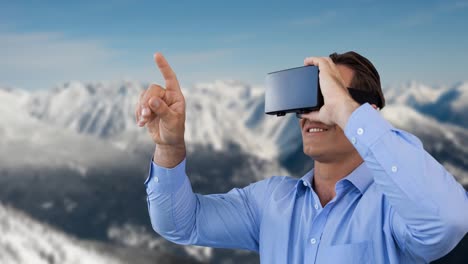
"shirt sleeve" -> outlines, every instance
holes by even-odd
[[[178,244],[187,245],[195,245],[226,248],[236,248],[258,251],[259,247],[259,224],[262,212],[262,208],[270,180],[268,179],[251,184],[244,188],[235,188],[227,193],[204,195],[193,193],[189,179],[186,173],[186,159],[173,168],[163,168],[151,161],[149,176],[145,182],[146,187],[148,208],[152,226],[155,231],[168,240]]]
[[[468,198],[464,189],[444,167],[425,151],[421,142],[417,137],[407,132],[395,128],[388,122],[374,109],[366,103],[354,111],[350,117],[345,129],[345,134],[363,158],[374,177],[374,181],[378,187],[388,199],[392,213],[389,217],[394,238],[401,249],[407,253],[423,259],[428,262],[440,258],[454,248],[468,230]]]

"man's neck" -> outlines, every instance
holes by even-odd
[[[312,185],[320,200],[322,207],[323,207],[334,198],[336,194],[335,190],[335,186],[338,181],[348,175],[361,164],[363,160],[357,152],[342,159],[338,159],[331,162],[326,162],[314,161],[314,174],[313,181]]]

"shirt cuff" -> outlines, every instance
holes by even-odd
[[[186,160],[185,158],[176,166],[172,168],[168,168],[162,167],[153,162],[153,158],[152,157],[150,166],[149,175],[145,181],[146,189],[148,195],[155,192],[160,193],[169,193],[173,192],[179,188],[184,182],[187,178],[186,171]]]
[[[394,129],[390,123],[382,117],[380,113],[372,107],[369,103],[365,103],[354,111],[349,118],[344,131],[347,137],[363,158],[367,156],[370,147],[380,138],[386,133]]]

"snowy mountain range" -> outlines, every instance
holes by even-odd
[[[194,144],[209,145],[218,150],[226,150],[231,143],[238,145],[244,150],[263,159],[275,159],[286,160],[300,150],[302,145],[298,122],[294,117],[279,118],[263,114],[264,105],[263,88],[250,86],[237,81],[216,81],[212,83],[197,84],[183,90],[187,103],[186,141],[189,145]],[[149,85],[136,82],[123,81],[121,82],[104,82],[92,83],[70,82],[49,90],[29,93],[12,90],[0,93],[0,102],[9,97],[8,102],[13,103],[20,108],[15,114],[28,115],[28,119],[36,119],[46,126],[74,131],[73,135],[91,136],[92,140],[101,139],[126,152],[147,153],[150,143],[144,128],[136,127],[134,117],[134,108],[140,93]],[[455,84],[449,87],[432,87],[416,82],[410,82],[399,86],[385,88],[385,95],[390,109],[396,110],[406,106],[406,111],[399,111],[400,117],[394,118],[395,112],[384,109],[383,114],[401,128],[419,135],[412,131],[428,126],[439,131],[444,135],[455,135],[463,140],[466,135],[461,132],[468,128],[468,82]],[[466,148],[453,142],[458,151],[466,158]],[[459,171],[468,170],[465,163]],[[402,118],[406,119],[405,123],[398,122]],[[76,141],[83,142],[84,138]]]
[[[45,164],[40,158],[59,153],[57,150],[64,147],[84,149],[87,144],[97,150],[84,157],[79,149],[72,151],[80,161],[68,160],[69,166],[84,171],[88,165],[82,167],[78,164],[88,163],[105,164],[105,160],[121,160],[123,155],[141,158],[145,154],[150,153],[152,146],[144,128],[139,128],[135,125],[134,114],[134,107],[139,95],[148,85],[129,81],[120,82],[101,82],[93,83],[69,82],[50,90],[31,93],[20,91],[0,91],[0,101],[3,113],[10,111],[11,118],[2,118],[0,122],[5,122],[0,134],[9,133],[4,137],[10,139],[14,133],[18,144],[27,142],[22,136],[23,131],[31,131],[26,124],[33,125],[38,132],[42,126],[50,134],[29,138],[38,142],[50,140],[58,143],[51,149],[41,149],[41,154],[30,152],[35,158],[28,158],[23,160]],[[212,83],[198,84],[183,90],[187,103],[186,139],[189,146],[196,145],[208,145],[219,151],[226,151],[231,143],[240,146],[242,150],[265,160],[280,160],[282,165],[294,173],[302,173],[311,167],[307,157],[302,156],[302,140],[297,119],[292,116],[281,118],[264,114],[264,99],[262,87],[254,87],[235,81],[217,81]],[[383,115],[398,127],[422,137],[427,149],[431,151],[441,151],[441,146],[450,145],[451,150],[440,155],[434,152],[435,157],[442,159],[464,184],[468,184],[468,151],[466,145],[461,143],[466,142],[468,123],[468,82],[458,83],[450,87],[432,87],[416,82],[410,82],[405,84],[385,89],[388,106],[383,111]],[[21,123],[24,119],[23,128],[12,127],[8,129],[6,124]],[[14,155],[8,155],[8,164],[14,164],[17,159]],[[100,146],[104,143],[114,147]],[[308,164],[302,167],[295,163]],[[113,154],[121,157],[110,158]],[[428,135],[426,131],[431,131],[433,135]],[[73,142],[79,142],[78,146],[74,146]],[[105,150],[109,153],[99,153]],[[28,141],[27,145],[34,145]],[[12,149],[20,149],[16,146]]]
[[[96,249],[82,243],[53,228],[44,225],[32,219],[26,215],[12,208],[6,207],[0,204],[0,263],[42,263],[46,264],[51,263],[123,263],[109,255],[97,252]]]
[[[430,116],[442,122],[452,124],[466,128],[468,127],[468,82],[459,82],[452,86],[431,87],[413,81],[408,83],[387,89],[385,94],[388,102],[392,104],[395,103],[407,105],[422,113]]]
[[[162,240],[152,232],[147,215],[143,182],[147,174],[154,146],[144,128],[136,127],[134,109],[140,93],[149,85],[130,81],[89,83],[69,82],[49,90],[30,92],[12,89],[0,89],[0,198],[2,202],[26,212],[36,219],[74,236],[118,245],[124,248],[145,248],[153,253],[155,245],[163,252],[199,261],[226,263],[233,259],[247,263],[256,263],[255,255],[242,252],[177,246]],[[216,81],[182,88],[187,104],[186,140],[188,147],[187,169],[196,192],[205,193],[224,192],[273,175],[290,175],[299,177],[313,166],[313,161],[302,153],[302,142],[298,122],[294,116],[278,117],[265,115],[263,89],[235,81]],[[468,128],[466,112],[468,105],[468,82],[435,88],[415,82],[384,89],[388,104],[382,111],[383,116],[397,127],[415,134],[422,140],[426,149],[437,159],[464,185],[468,186]],[[15,214],[12,208],[4,214]]]
[[[204,144],[208,143],[218,150],[225,149],[229,142],[233,142],[261,157],[272,158],[278,154],[280,147],[283,152],[290,138],[289,133],[284,133],[285,128],[290,126],[290,122],[281,122],[273,117],[266,117],[263,113],[263,91],[261,87],[252,87],[238,82],[230,81],[226,82],[219,81],[212,83],[198,84],[183,91],[187,101],[187,110],[186,139],[188,143]],[[134,141],[143,141],[147,144],[147,134],[135,125],[134,114],[134,108],[141,91],[147,88],[147,84],[128,82],[104,82],[89,84],[78,82],[71,82],[47,91],[41,91],[29,94],[21,93],[18,99],[20,107],[27,111],[28,115],[49,125],[74,131],[80,134],[92,135],[104,139],[111,139],[115,145],[124,149],[134,149]]]
[[[148,263],[154,263],[155,260],[162,264],[181,263],[200,263],[200,262],[177,256],[168,254],[154,244],[152,252],[143,252],[130,248],[109,245],[101,242],[81,240],[67,234],[51,226],[39,222],[26,214],[8,206],[0,204],[0,263],[5,264],[49,264],[53,263],[70,264],[118,264],[133,263],[137,264]],[[198,256],[195,251],[193,256]]]

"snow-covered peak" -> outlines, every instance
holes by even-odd
[[[8,88],[0,88],[0,103],[1,101],[3,107],[11,107],[15,108],[20,106],[21,104],[25,104],[30,98],[30,93],[26,91],[18,89]]]
[[[210,145],[218,150],[227,149],[232,142],[238,144],[245,150],[258,156],[269,159],[276,157],[288,155],[299,148],[302,143],[297,119],[292,115],[280,118],[264,114],[264,88],[260,86],[256,87],[237,81],[218,81],[196,84],[190,87],[181,87],[187,103],[186,139],[187,143]],[[83,134],[111,140],[122,149],[130,148],[135,138],[148,138],[146,128],[138,128],[134,118],[134,110],[142,90],[146,89],[148,85],[136,82],[126,81],[84,83],[74,81],[63,84],[47,91],[42,91],[21,97],[24,104],[20,107],[27,109],[32,116],[44,123],[59,128],[65,128]],[[388,105],[405,105],[420,111],[428,109],[435,112],[425,111],[429,116],[448,115],[451,108],[440,113],[440,107],[426,107],[432,104],[441,104],[442,98],[456,109],[461,109],[468,105],[466,101],[468,82],[449,87],[431,87],[414,81],[384,89]]]
[[[108,96],[113,96],[120,95],[124,96],[128,94],[132,94],[140,92],[142,88],[146,88],[147,85],[143,85],[142,83],[136,81],[126,80],[120,81],[107,81],[87,82],[87,83],[79,81],[69,81],[62,84],[56,86],[51,89],[52,94],[57,93],[55,94],[61,93],[67,91],[74,94],[83,96],[87,95]]]
[[[10,100],[12,96],[3,96],[5,100],[11,101],[25,117],[26,123],[37,124],[37,131],[41,127],[51,126],[48,130],[64,128],[82,135],[95,136],[112,141],[118,148],[129,150],[137,137],[142,143],[144,138],[149,139],[146,128],[141,128],[136,125],[134,114],[134,110],[142,90],[146,89],[147,85],[135,82],[102,82],[86,83],[75,81],[71,81],[45,91],[39,91],[29,94],[21,100]],[[187,104],[186,139],[188,144],[208,144],[218,150],[227,149],[232,142],[260,157],[271,158],[278,155],[280,146],[283,150],[290,144],[284,144],[290,136],[287,119],[264,115],[264,104],[263,87],[254,87],[238,81],[216,81],[211,83],[200,83],[188,88],[182,88]],[[152,144],[147,139],[146,144]],[[31,116],[35,120],[29,120]]]
[[[225,81],[219,80],[209,83],[199,83],[195,84],[191,90],[198,93],[207,94],[215,97],[216,98],[220,98],[233,100],[238,99],[249,99],[251,96],[251,92],[252,88],[248,85],[239,81],[229,80]]]
[[[255,87],[236,81],[216,81],[212,83],[200,83],[195,85],[189,89],[184,89],[184,94],[187,105],[187,112],[186,131],[185,136],[188,143],[210,144],[216,149],[220,150],[228,147],[230,143],[235,143],[239,145],[244,149],[260,157],[267,158],[272,158],[278,154],[278,148],[270,138],[263,135],[274,127],[267,127],[259,125],[264,123],[265,117],[263,105],[263,93],[258,91],[262,88]]]
[[[127,154],[123,152],[112,144],[104,141],[91,135],[84,134],[80,134],[75,131],[65,129],[60,126],[51,124],[37,119],[30,115],[23,106],[34,99],[31,95],[25,94],[3,93],[0,90],[0,150],[0,167],[5,168],[22,168],[27,167],[31,169],[44,168],[67,168],[78,172],[84,176],[89,169],[101,166],[111,166],[114,160],[127,160],[130,162],[134,157],[126,157]]]
[[[69,264],[92,263],[113,263],[117,264],[122,262],[115,258],[100,252],[96,249],[53,228],[38,222],[34,220],[25,214],[13,209],[0,204],[0,263],[34,263],[41,264],[58,263]]]
[[[69,82],[50,90],[37,92],[32,95],[29,101],[22,106],[27,109],[31,115],[44,122],[76,131],[82,133],[94,135],[101,137],[107,137],[119,134],[124,131],[132,130],[136,130],[134,115],[134,107],[142,90],[146,88],[143,84],[129,81],[117,82],[105,82],[85,83],[75,81]]]
[[[457,96],[452,103],[452,109],[459,112],[468,110],[468,81],[466,82],[461,83],[453,89],[457,91]]]
[[[439,133],[444,134],[444,132],[448,132],[451,130],[464,131],[463,129],[449,125],[442,125],[435,119],[429,116],[424,115],[417,111],[413,108],[407,105],[399,104],[392,104],[382,110],[382,113],[385,118],[394,125],[400,128],[406,129],[410,128],[413,129],[420,128],[431,131],[431,133]]]
[[[461,127],[468,128],[468,81],[464,82],[460,82],[450,86],[431,87],[417,82],[410,82],[403,85],[398,85],[390,87],[384,90],[385,95],[387,99],[388,104],[392,104],[407,105],[424,114],[435,118],[440,122],[453,124]]]
[[[384,88],[384,95],[388,104],[404,104],[414,106],[426,104],[435,102],[439,97],[444,90],[443,87],[432,87],[419,82],[414,81],[410,81],[405,83]]]

